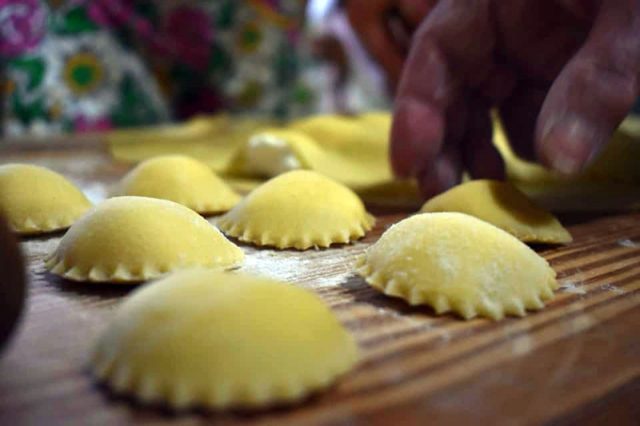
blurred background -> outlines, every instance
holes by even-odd
[[[0,127],[3,136],[44,135],[66,132],[88,132],[182,120],[196,115],[230,111],[288,119],[315,113],[346,112],[388,108],[401,66],[396,58],[408,51],[409,35],[431,1],[373,2],[327,0],[169,1],[137,0],[8,0],[0,3],[0,55],[2,66]],[[403,19],[393,3],[415,3],[416,14],[409,20]],[[369,47],[381,34],[393,40],[395,51]],[[385,9],[384,18],[371,23],[374,4]]]

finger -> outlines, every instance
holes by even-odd
[[[568,11],[569,11],[575,16],[585,21],[592,22],[598,11],[598,8],[601,2],[600,0],[558,0],[558,4],[563,7]]]
[[[585,44],[563,70],[552,86],[542,108],[536,129],[536,149],[541,160],[555,170],[568,174],[576,173],[592,161],[609,139],[614,130],[630,110],[639,93],[640,57],[640,5],[636,0],[604,0],[592,30]]]
[[[585,23],[563,5],[552,1],[510,0],[494,2],[494,12],[496,19],[500,24],[500,31],[509,37],[500,37],[501,50],[508,59],[510,63],[516,65],[520,73],[538,81],[553,81],[566,64],[567,58],[571,57],[584,43],[587,37],[588,29],[593,22],[593,18]]]
[[[425,200],[430,198],[451,188],[460,182],[462,174],[462,164],[459,147],[447,146],[444,151],[438,154],[437,159],[430,168],[424,170],[417,176],[419,188]]]
[[[476,179],[482,178],[500,180],[504,179],[505,169],[503,161],[493,142],[493,131],[491,118],[488,104],[478,100],[473,100],[468,115],[466,125],[466,132],[461,144],[461,148],[465,167],[472,177]]]
[[[460,182],[462,176],[463,164],[462,142],[466,133],[469,103],[468,102],[468,97],[464,94],[452,103],[447,112],[446,127],[448,130],[445,136],[442,148],[435,156],[435,161],[428,165],[424,165],[417,172],[418,184],[425,199],[447,190]]]
[[[440,110],[429,104],[420,102],[414,99],[409,98],[396,103],[391,133],[390,155],[392,168],[395,174],[400,177],[409,177],[416,176],[420,170],[431,164],[432,160],[436,157],[442,145],[445,129],[445,114]]]
[[[451,188],[459,183],[462,177],[463,163],[462,154],[459,143],[452,142],[448,142],[436,156],[436,160],[428,167],[419,171],[417,175],[418,185],[425,200]]]
[[[403,177],[414,176],[432,166],[439,154],[447,132],[451,130],[445,127],[447,110],[460,95],[467,82],[467,76],[473,74],[472,69],[476,69],[480,75],[483,69],[489,69],[494,41],[489,12],[488,1],[443,0],[439,2],[417,32],[407,61],[396,99],[391,137],[391,163],[396,174]]]
[[[534,141],[536,122],[548,91],[548,87],[538,86],[528,82],[524,82],[517,86],[511,95],[500,104],[499,110],[503,126],[511,146],[518,156],[526,160],[532,161],[536,160]]]

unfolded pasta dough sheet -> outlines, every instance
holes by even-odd
[[[422,201],[415,182],[394,179],[388,160],[388,138],[392,116],[387,112],[371,112],[355,116],[322,115],[305,118],[286,123],[278,123],[262,118],[219,115],[198,117],[179,125],[143,129],[114,131],[107,136],[110,151],[116,160],[134,163],[159,155],[181,153],[202,160],[239,191],[248,192],[267,179],[288,170],[299,168],[315,170],[344,184],[356,191],[368,204],[404,208],[418,208]],[[615,133],[610,144],[593,165],[578,176],[569,178],[553,173],[539,165],[522,160],[513,153],[498,121],[494,125],[494,138],[496,146],[505,160],[508,178],[513,184],[544,206],[555,211],[640,210],[640,168],[636,165],[640,154],[640,120],[628,118]]]

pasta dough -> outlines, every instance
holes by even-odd
[[[166,199],[186,206],[201,214],[207,214],[223,212],[229,210],[242,198],[208,168],[204,163],[184,155],[169,155],[152,158],[138,165],[123,178],[116,191],[116,195],[132,195]]]
[[[494,120],[495,145],[505,162],[507,174],[510,180],[518,184],[537,185],[548,188],[552,191],[556,187],[570,184],[577,187],[584,186],[598,182],[603,183],[617,183],[636,184],[640,182],[640,170],[637,166],[637,159],[640,155],[640,134],[637,130],[638,126],[637,119],[628,117],[612,135],[609,141],[591,164],[578,174],[574,176],[568,176],[549,170],[538,164],[524,160],[516,155],[499,120]]]
[[[388,130],[384,129],[390,125],[390,120],[373,113],[362,118],[333,115],[319,115],[295,121],[285,127],[265,129],[255,133],[246,143],[237,150],[230,164],[228,172],[233,175],[265,177],[269,178],[283,172],[302,168],[316,171],[337,181],[357,191],[393,181],[393,175],[387,158],[388,146]]]
[[[357,118],[362,126],[364,126],[369,131],[376,134],[380,137],[388,140],[392,124],[392,116],[389,111],[380,110],[376,111],[372,111],[364,112],[357,116]]]
[[[490,223],[510,233],[524,242],[539,243],[567,243],[572,241],[572,237],[554,216],[537,206],[522,193],[510,184],[502,182],[489,180],[474,180],[457,186],[427,201],[422,208],[421,212],[458,212],[468,214]]]
[[[117,160],[127,162],[138,162],[162,155],[179,154],[188,155],[205,163],[216,173],[221,173],[227,168],[230,160],[238,146],[246,141],[251,134],[273,125],[270,121],[254,118],[232,118],[225,114],[196,117],[182,124],[148,128],[117,130],[108,133],[107,140],[111,153]]]
[[[136,291],[120,306],[112,322],[99,341],[93,357],[92,371],[116,392],[129,394],[145,403],[167,403],[175,409],[202,406],[215,409],[238,408],[256,408],[295,402],[332,384],[336,378],[351,369],[358,360],[357,345],[328,308],[313,293],[289,284],[242,275],[196,269],[178,272]]]
[[[244,256],[242,250],[229,241],[214,227],[192,210],[173,202],[151,198],[127,196],[113,198],[102,203],[70,228],[55,251],[47,259],[46,265],[54,273],[70,280],[101,282],[134,282],[150,279],[179,268],[198,266],[228,268],[239,266]]]
[[[388,229],[358,262],[357,271],[372,286],[391,296],[403,298],[413,305],[425,304],[433,307],[436,313],[454,312],[467,319],[479,316],[500,319],[505,315],[525,316],[525,309],[540,309],[544,307],[543,301],[553,298],[553,291],[557,286],[555,273],[546,260],[507,232],[474,217],[459,213],[423,213],[406,219]]]
[[[232,210],[219,219],[218,225],[223,232],[240,240],[262,246],[273,246],[280,249],[293,248],[302,250],[314,247],[327,247],[335,243],[348,243],[363,236],[373,226],[374,218],[367,213],[360,199],[350,190],[334,181],[315,172],[303,170],[299,170],[283,174],[267,182],[252,192]]]
[[[26,235],[50,232],[67,228],[88,210],[92,205],[81,191],[61,175],[45,168],[33,165],[23,164],[7,164],[0,166],[0,210],[6,217],[12,230],[17,233]]]
[[[185,154],[203,161],[215,172],[227,178],[269,178],[286,171],[303,168],[317,171],[351,188],[368,203],[416,208],[423,203],[414,180],[398,181],[393,175],[388,159],[391,113],[379,111],[350,116],[330,114],[317,115],[293,121],[282,127],[273,128],[277,123],[261,119],[232,117],[224,114],[194,118],[183,124],[154,128],[111,131],[107,136],[112,156],[121,161],[135,162],[165,154]],[[551,172],[540,165],[524,161],[515,155],[497,118],[493,121],[495,144],[504,160],[509,181],[539,203],[556,211],[611,210],[627,209],[638,196],[637,184],[640,180],[640,169],[636,164],[640,149],[638,124],[628,118],[614,134],[610,142],[593,164],[577,177],[567,177]],[[299,144],[301,134],[307,142]],[[612,191],[616,193],[615,197],[608,196]]]

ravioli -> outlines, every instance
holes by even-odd
[[[291,171],[301,169],[311,169],[315,167],[308,161],[308,157],[316,158],[325,156],[321,150],[312,140],[302,133],[286,129],[272,128],[252,135],[246,143],[237,150],[229,166],[228,173],[234,176],[245,176],[257,178],[270,178]]]
[[[462,213],[424,213],[410,217],[389,228],[373,246],[358,260],[357,271],[371,286],[390,296],[402,298],[412,305],[430,305],[437,314],[453,312],[468,320],[481,315],[498,321],[506,315],[524,316],[527,310],[543,309],[545,300],[553,298],[553,290],[557,288],[555,272],[543,258],[510,234],[486,222]]]
[[[6,164],[0,166],[0,211],[5,215],[13,232],[25,235],[46,233],[66,229],[88,210],[91,206],[90,202],[78,188],[61,175],[43,167],[25,164]]]
[[[92,372],[117,393],[131,395],[143,403],[165,403],[175,409],[202,407],[212,409],[249,408],[253,409],[293,403],[327,387],[354,366],[358,359],[358,351],[354,340],[317,296],[296,286],[246,275],[232,274],[202,269],[192,269],[178,272],[136,291],[122,303],[106,331],[99,340],[92,359]]]
[[[221,268],[230,268],[240,265],[244,256],[242,250],[226,239],[219,231],[200,216],[186,207],[170,201],[144,197],[124,196],[110,199],[100,204],[70,228],[55,251],[47,258],[46,265],[53,273],[74,281],[109,282],[136,282],[154,278],[176,269],[197,266]]]
[[[348,243],[363,236],[373,226],[374,218],[367,213],[361,200],[351,190],[336,182],[313,171],[299,170],[286,173],[270,180],[252,192],[235,207],[218,220],[218,225],[225,234],[260,246],[271,246],[281,249],[292,248],[303,250],[313,247],[326,247],[336,243]]]
[[[532,243],[567,243],[572,241],[571,235],[553,215],[539,207],[525,195],[509,183],[490,180],[474,180],[459,185],[427,201],[422,207],[421,212],[460,212],[476,217],[492,224],[508,232],[522,241]]]
[[[179,155],[166,155],[157,157],[144,161],[132,170],[122,179],[116,191],[116,195],[124,195],[143,196],[170,200],[186,206],[201,214],[211,214],[227,211],[240,201],[241,197],[235,192],[203,163],[187,156]]]

